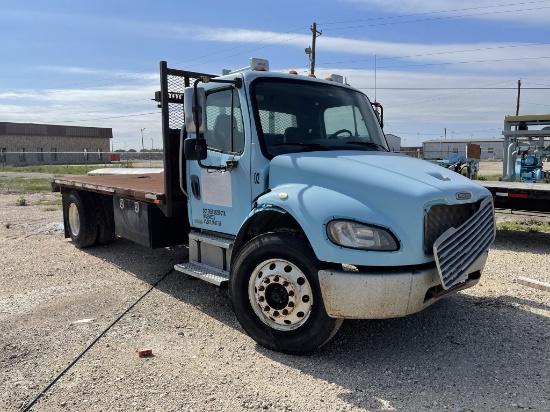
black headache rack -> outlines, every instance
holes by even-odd
[[[168,217],[172,216],[174,205],[181,202],[187,202],[186,196],[181,190],[179,183],[179,163],[180,141],[180,132],[184,122],[183,98],[184,88],[192,86],[197,79],[205,77],[212,78],[217,76],[208,74],[167,68],[167,61],[160,61],[160,80],[161,90],[156,92],[154,99],[161,110],[162,121],[164,176],[164,190],[166,203],[165,214]],[[184,168],[184,178],[186,177]]]

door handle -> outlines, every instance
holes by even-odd
[[[197,175],[192,175],[191,178],[191,186],[192,192],[194,196],[197,200],[200,200],[200,183],[199,179]]]

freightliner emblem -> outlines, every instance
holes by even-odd
[[[459,200],[466,200],[471,199],[472,195],[470,192],[457,192],[456,195],[456,199]]]

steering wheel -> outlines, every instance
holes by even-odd
[[[337,131],[328,136],[328,139],[339,139],[353,136],[353,134],[350,130],[346,129],[341,129]],[[349,136],[344,136],[338,137],[338,136],[343,133],[347,133],[348,135]]]

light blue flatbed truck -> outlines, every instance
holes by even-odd
[[[373,107],[366,95],[342,82],[287,73],[270,72],[266,60],[251,59],[250,66],[218,77],[168,68],[166,62],[161,62],[161,91],[155,94],[163,119],[164,174],[52,178],[52,188],[63,193],[65,233],[79,248],[110,243],[118,235],[153,248],[188,243],[189,260],[175,266],[175,270],[220,286],[227,286],[236,317],[246,332],[262,346],[285,353],[301,354],[316,350],[332,338],[345,318],[370,319],[401,317],[418,312],[445,296],[475,285],[481,276],[495,233],[493,198],[486,189],[459,174],[424,161],[389,152],[378,107]]]

